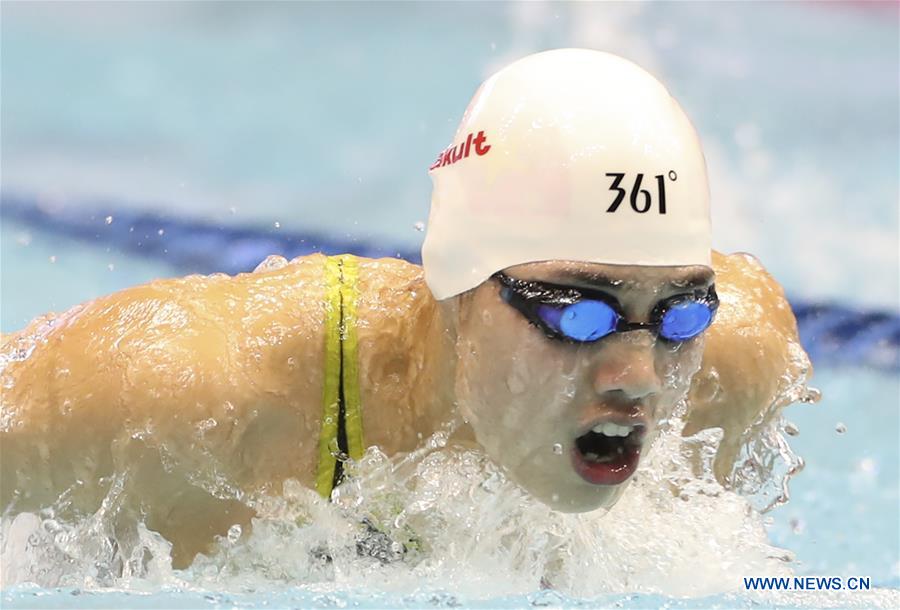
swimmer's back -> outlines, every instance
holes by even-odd
[[[244,491],[265,490],[289,477],[313,488],[322,416],[326,307],[326,257],[318,254],[233,277],[218,275],[159,280],[90,301],[58,316],[45,316],[3,340],[2,401],[2,507],[10,505],[14,489],[25,490],[28,497],[17,496],[16,507],[24,510],[48,504],[74,480],[95,481],[110,474],[117,462],[130,460],[136,444],[157,453],[161,446],[169,457],[187,470],[216,468]],[[412,449],[420,431],[427,432],[429,423],[421,415],[428,398],[408,382],[426,367],[425,335],[441,331],[433,325],[435,305],[422,280],[420,267],[395,259],[357,259],[357,317],[359,380],[365,443],[382,445],[387,452]],[[103,490],[83,490],[87,509]]]
[[[216,275],[154,281],[76,306],[58,317],[44,316],[20,332],[4,338],[3,411],[0,429],[3,435],[3,506],[8,506],[13,488],[31,489],[35,496],[29,504],[42,504],[56,496],[66,479],[93,479],[108,475],[115,461],[126,457],[115,453],[132,438],[151,446],[162,444],[177,455],[184,447],[184,458],[219,459],[242,485],[252,486],[276,479],[279,472],[311,482],[307,468],[297,468],[314,456],[319,414],[317,397],[321,396],[324,329],[324,255],[312,255],[279,268],[234,276]],[[23,479],[43,477],[41,486]],[[269,450],[255,451],[263,441]],[[15,352],[29,357],[15,360]]]

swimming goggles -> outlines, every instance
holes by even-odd
[[[616,299],[604,293],[592,290],[513,278],[501,272],[492,275],[501,283],[500,297],[507,303],[516,309],[553,339],[582,343],[594,342],[613,333],[644,329],[651,330],[664,340],[679,343],[698,337],[713,321],[719,302],[713,285],[703,294],[679,294],[661,301],[655,307],[647,323],[630,322],[626,320]]]

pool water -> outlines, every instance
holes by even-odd
[[[2,192],[31,198],[48,208],[138,210],[232,226],[266,226],[419,247],[430,186],[424,169],[446,144],[468,98],[485,75],[512,58],[554,46],[590,46],[622,53],[660,74],[697,124],[707,153],[714,201],[715,246],[723,251],[746,250],[757,254],[793,297],[900,313],[898,213],[897,5],[664,3],[651,5],[595,4],[357,5],[354,12],[324,5],[280,5],[262,9],[204,3],[42,5],[3,4]],[[821,403],[791,405],[784,414],[800,432],[787,440],[807,466],[790,483],[790,502],[760,516],[745,498],[710,488],[683,501],[659,496],[651,484],[636,485],[610,515],[559,516],[531,502],[476,454],[437,448],[419,469],[406,508],[426,517],[431,553],[386,563],[355,555],[353,511],[313,505],[302,493],[290,501],[320,517],[315,528],[271,520],[223,541],[218,552],[182,572],[169,568],[165,543],[146,529],[138,534],[146,554],[132,573],[112,577],[101,568],[109,556],[89,545],[103,539],[104,516],[55,525],[48,514],[18,521],[3,516],[2,608],[463,607],[900,607],[900,375],[851,366],[821,367],[810,384],[823,392]],[[125,252],[99,236],[88,242],[62,238],[5,218],[0,229],[3,333],[16,330],[33,317],[138,283],[191,271]],[[874,591],[764,594],[744,591],[741,578],[785,573],[819,576],[870,576]],[[317,545],[328,545],[334,556],[329,568],[313,560]],[[56,534],[68,555],[44,544]]]
[[[415,251],[422,243],[416,223],[426,221],[431,188],[426,168],[451,140],[462,111],[481,80],[499,66],[538,49],[579,45],[617,52],[647,67],[665,82],[697,126],[709,164],[715,248],[721,251],[753,251],[797,299],[836,302],[867,308],[900,309],[898,150],[897,9],[896,3],[654,3],[472,3],[463,10],[454,3],[352,5],[354,10],[324,4],[216,5],[168,3],[163,10],[146,3],[57,4],[32,2],[4,4],[2,25],[3,127],[1,152],[3,193],[34,198],[50,209],[89,206],[114,210],[143,210],[236,226],[261,226],[378,241]],[[88,293],[78,285],[111,275],[123,286],[131,269],[114,250],[87,274],[78,257],[34,256],[16,240],[3,239],[3,275],[19,271],[39,277],[73,265],[70,276],[49,295],[5,289],[0,322],[3,331],[14,330],[36,315],[76,304]]]
[[[900,569],[897,552],[898,522],[893,517],[900,493],[896,437],[898,409],[882,398],[898,392],[898,378],[848,370],[820,378],[821,403],[793,405],[786,414],[800,432],[790,442],[808,465],[790,484],[790,502],[760,517],[742,498],[719,491],[683,499],[659,496],[657,481],[635,486],[609,514],[560,515],[531,502],[474,453],[435,451],[417,471],[416,493],[406,498],[407,509],[440,517],[440,527],[430,531],[431,557],[404,557],[388,564],[340,551],[352,519],[326,505],[311,509],[316,525],[310,526],[277,519],[259,521],[250,537],[233,536],[210,558],[199,558],[188,570],[174,571],[166,565],[166,546],[156,535],[145,531],[148,552],[158,555],[139,575],[115,578],[110,587],[97,589],[98,574],[89,556],[71,564],[30,551],[22,562],[22,536],[30,532],[33,548],[41,547],[34,528],[12,536],[8,518],[4,523],[4,569],[25,569],[70,585],[61,589],[20,586],[4,590],[4,607],[64,607],[69,604],[87,607],[170,607],[240,607],[296,605],[319,607],[489,607],[617,605],[643,608],[665,603],[675,607],[753,607],[757,605],[894,607],[899,599]],[[868,576],[873,591],[763,594],[742,591],[742,577],[788,575]],[[333,572],[311,559],[310,549],[321,543],[332,545]],[[558,548],[567,549],[551,583],[558,591],[541,590],[541,575],[556,561]],[[81,524],[83,535],[103,519]],[[306,507],[307,498],[298,490],[294,500]]]

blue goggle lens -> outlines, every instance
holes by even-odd
[[[542,304],[536,308],[536,313],[543,323],[566,338],[581,342],[590,342],[595,341],[616,331],[619,325],[620,319],[613,307],[602,301],[586,299],[572,304],[561,306]],[[712,323],[713,311],[706,302],[689,300],[677,303],[668,308],[662,316],[659,326],[659,336],[671,341],[686,341],[699,335]]]
[[[684,341],[695,337],[704,331],[711,324],[713,313],[709,305],[703,302],[693,301],[683,301],[673,305],[664,312],[661,321],[659,334],[666,339],[676,341]]]
[[[562,307],[546,305],[540,305],[537,309],[537,313],[541,320],[551,328],[568,338],[578,341],[587,342],[597,340],[615,331],[619,320],[619,316],[610,305],[601,301],[591,300],[583,300]]]

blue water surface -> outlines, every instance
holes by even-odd
[[[2,191],[33,197],[52,207],[96,203],[236,226],[274,225],[418,248],[422,235],[413,225],[427,218],[430,185],[425,170],[437,152],[448,144],[467,100],[490,71],[526,53],[559,46],[586,46],[619,52],[656,72],[682,103],[701,133],[710,169],[716,248],[755,252],[792,295],[900,312],[900,222],[898,218],[898,29],[895,3],[692,3],[626,4],[553,3],[384,4],[101,3],[45,4],[37,2],[2,6]],[[874,587],[900,589],[900,377],[854,367],[818,370],[812,384],[824,391],[821,403],[794,405],[785,412],[801,432],[789,442],[807,465],[791,484],[791,501],[766,515],[771,542],[794,553],[793,570],[800,575],[870,576]],[[480,599],[442,591],[383,592],[336,590],[299,584],[252,591],[104,591],[16,587],[0,592],[2,608],[519,607],[727,608],[769,606],[740,592],[688,600],[641,594],[578,600],[553,591]],[[6,220],[0,229],[0,329],[13,332],[37,315],[149,280],[180,273],[163,263],[123,253],[103,242],[89,243],[58,238]],[[850,591],[835,601],[812,605],[859,605]]]

